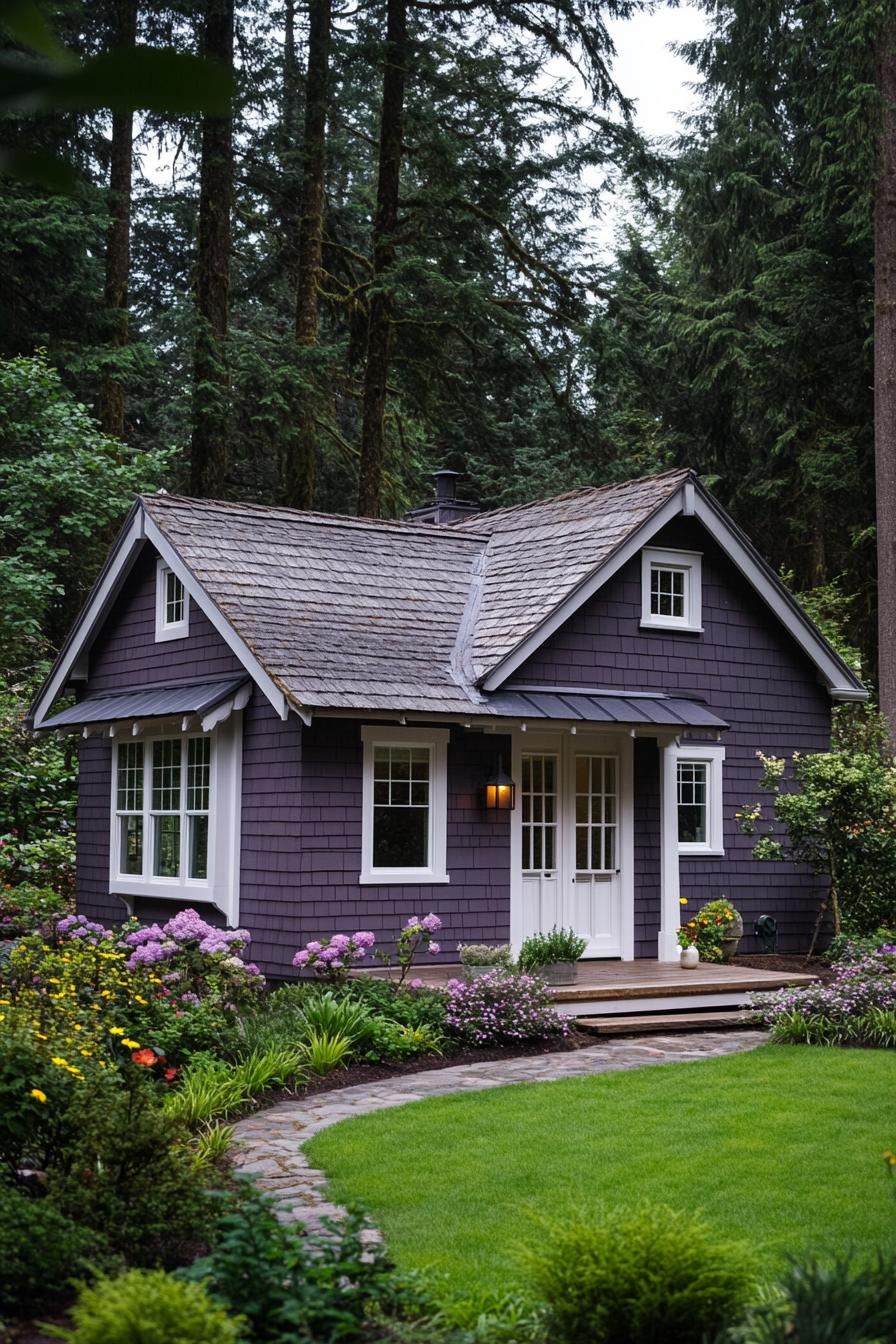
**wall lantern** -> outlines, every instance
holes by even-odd
[[[499,756],[497,772],[488,778],[483,789],[483,805],[486,810],[493,811],[513,810],[515,804],[515,785],[511,777],[504,772],[503,765],[503,758]]]

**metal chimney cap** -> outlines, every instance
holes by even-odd
[[[442,467],[433,473],[436,485],[436,502],[455,501],[457,488],[456,483],[462,473]]]

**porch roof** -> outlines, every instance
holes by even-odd
[[[546,689],[527,688],[493,693],[489,699],[489,712],[502,717],[606,723],[631,726],[650,725],[660,728],[689,728],[721,730],[730,726],[698,701],[671,696],[647,694],[622,695],[602,692],[582,692],[565,688],[561,691]]]
[[[89,696],[42,723],[41,729],[64,729],[119,721],[207,714],[234,697],[250,681],[245,674],[236,677],[150,686],[122,692],[109,692]]]

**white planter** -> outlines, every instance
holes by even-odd
[[[496,965],[482,965],[471,964],[463,966],[463,971],[464,979],[469,981],[478,979],[490,974],[502,968]]]
[[[693,969],[697,967],[699,963],[699,952],[696,946],[692,945],[681,949],[680,958],[680,965],[682,969]]]

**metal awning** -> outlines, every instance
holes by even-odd
[[[243,708],[248,700],[252,685],[245,675],[223,679],[207,680],[171,685],[156,685],[118,692],[110,692],[89,696],[40,724],[40,730],[72,730],[127,721],[138,723],[142,720],[193,717],[201,717],[203,730],[207,731],[236,709]]]
[[[717,731],[727,728],[728,724],[699,701],[660,693],[637,693],[626,695],[600,691],[578,691],[566,688],[560,690],[528,688],[496,692],[488,697],[489,712],[504,717],[612,724],[639,727],[644,726],[675,730],[689,728]]]

